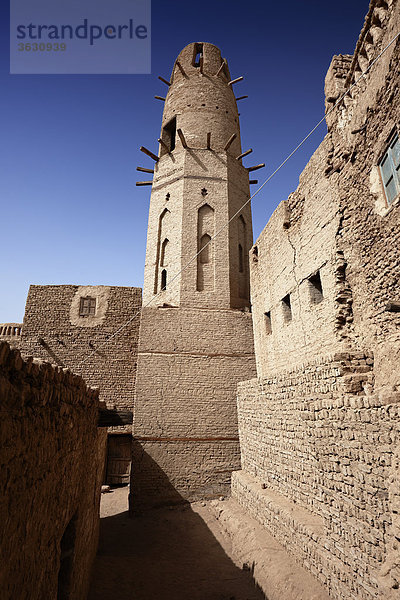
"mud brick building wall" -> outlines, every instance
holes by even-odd
[[[100,399],[105,402],[109,408],[118,408],[122,410],[133,410],[133,402],[136,372],[138,332],[140,319],[139,315],[115,337],[105,344],[106,340],[139,311],[141,306],[141,289],[128,287],[59,285],[50,285],[42,286],[32,285],[29,289],[21,338],[20,346],[23,356],[35,356],[71,370],[81,375],[89,385],[99,387]],[[96,311],[94,315],[79,316],[81,297],[92,297],[96,299]],[[131,430],[131,427],[112,429],[118,431]],[[85,363],[79,364],[88,357]]]
[[[368,348],[374,352],[376,384],[378,388],[384,387],[389,391],[400,384],[400,372],[398,368],[400,356],[399,314],[387,311],[387,305],[394,301],[399,302],[400,252],[400,194],[388,206],[378,165],[387,149],[389,140],[400,133],[400,94],[399,90],[400,60],[400,44],[399,37],[351,92],[351,96],[328,119],[327,150],[325,176],[337,190],[340,198],[339,213],[341,226],[337,233],[337,250],[343,254],[343,278],[342,311],[338,316],[342,324],[341,331],[355,348]],[[398,0],[387,2],[372,2],[347,75],[345,85],[349,86],[394,37],[400,30],[400,6]],[[330,68],[326,81],[327,92],[333,76]],[[346,294],[348,298],[348,311],[343,303]]]
[[[398,281],[400,276],[400,194],[387,203],[379,167],[390,142],[400,129],[399,76],[400,43],[398,38],[327,118],[328,133],[301,175],[298,189],[280,204],[250,253],[250,270],[258,379],[240,384],[238,406],[242,469],[234,475],[232,486],[234,497],[279,538],[283,544],[325,584],[333,598],[364,600],[399,597],[399,459],[400,343],[399,314],[391,308],[400,302]],[[354,55],[334,56],[325,81],[327,112],[400,31],[399,1],[372,0]]]
[[[251,282],[258,375],[270,373],[272,369],[285,369],[288,361],[294,366],[327,352],[361,348],[373,349],[381,385],[396,385],[399,378],[393,366],[399,357],[398,316],[385,310],[387,303],[399,298],[396,289],[400,272],[399,257],[399,197],[388,207],[379,173],[378,164],[386,149],[391,134],[399,128],[400,117],[398,83],[399,77],[399,44],[397,40],[327,118],[328,133],[300,176],[299,187],[276,210],[251,251]],[[335,56],[327,73],[325,88],[327,109],[331,108],[342,92],[352,84],[399,31],[399,4],[394,0],[390,2],[372,2],[354,56]],[[320,278],[323,295],[322,303],[316,296],[312,279],[317,273]],[[287,318],[287,310],[283,300],[290,294],[291,318]]]
[[[0,389],[1,395],[0,418],[0,482],[1,495],[0,536],[2,541],[0,553],[0,583],[3,597],[21,600],[41,600],[45,598],[55,598],[61,589],[72,599],[79,600],[86,597],[91,565],[97,549],[100,493],[104,464],[106,433],[97,427],[99,405],[98,392],[87,387],[82,379],[66,370],[35,359],[22,360],[19,350],[11,350],[7,343],[0,341]]]

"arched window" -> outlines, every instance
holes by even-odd
[[[167,273],[166,269],[163,269],[161,273],[161,290],[165,290],[167,285]]]
[[[210,205],[206,203],[198,209],[198,220],[197,243],[198,252],[197,263],[197,291],[212,291],[214,288],[214,281],[215,243],[213,239],[215,228],[215,215],[214,210]]]
[[[199,261],[201,264],[205,264],[210,262],[210,253],[211,247],[210,249],[211,236],[207,234],[205,234],[201,237],[200,242],[200,248]]]
[[[162,267],[168,265],[169,257],[170,244],[167,236],[170,229],[171,213],[166,207],[160,215],[158,225],[156,259],[154,278],[154,294],[161,290],[159,287],[160,283],[160,271]]]

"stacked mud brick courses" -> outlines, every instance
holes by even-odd
[[[41,600],[45,598],[66,597],[79,600],[86,597],[91,565],[97,549],[100,493],[105,457],[106,433],[97,428],[99,406],[98,391],[87,387],[83,380],[69,371],[32,358],[23,360],[18,349],[13,349],[5,342],[0,342],[0,437],[2,441],[0,456],[0,520],[1,556],[0,583],[2,597],[23,600]]]
[[[399,88],[399,37],[327,118],[328,133],[301,175],[298,189],[286,201],[280,204],[250,253],[255,344],[258,378],[239,384],[238,414],[243,469],[233,476],[232,494],[290,550],[326,587],[334,599],[399,598],[400,581],[399,556],[400,522],[399,468],[400,344],[399,315],[400,239],[399,194],[387,202],[379,165],[399,131],[400,115]],[[365,70],[400,30],[399,1],[373,1],[370,6],[354,55],[334,56],[325,81],[327,111]]]
[[[0,341],[7,341],[14,348],[18,348],[20,347],[22,328],[22,323],[0,323]]]
[[[250,313],[248,253],[252,244],[251,210],[248,204],[217,237],[213,237],[249,198],[249,174],[240,157],[241,151],[238,113],[227,63],[221,57],[219,49],[209,43],[193,43],[182,50],[173,68],[162,120],[160,155],[155,165],[150,207],[143,296],[144,305],[156,297],[142,312],[139,342],[134,424],[134,446],[132,468],[131,511],[158,504],[211,497],[228,492],[231,472],[239,467],[239,450],[236,405],[236,384],[255,372],[252,326]]]
[[[35,356],[70,370],[81,375],[89,385],[99,387],[100,399],[106,402],[108,408],[117,408],[121,410],[133,410],[137,349],[140,315],[123,328],[117,336],[107,341],[120,327],[124,325],[141,309],[141,288],[104,286],[50,285],[41,286],[32,285],[29,290],[19,347],[24,356]],[[80,316],[80,306],[81,298],[92,297],[95,301],[95,310],[93,315]],[[131,425],[112,430],[119,431],[131,431]]]

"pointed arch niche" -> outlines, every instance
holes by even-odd
[[[154,294],[157,294],[161,290],[166,288],[168,268],[171,266],[170,253],[171,243],[167,236],[169,230],[170,216],[170,211],[165,207],[159,218],[157,241],[157,251],[155,272],[154,285]]]
[[[213,291],[215,283],[215,273],[214,240],[212,240],[215,230],[215,218],[214,209],[208,204],[204,204],[198,211],[197,246],[199,254],[197,258],[197,291]]]
[[[239,297],[243,299],[248,298],[249,291],[248,288],[248,256],[246,244],[246,222],[241,214],[238,219],[238,238],[237,253],[238,275],[238,287]]]

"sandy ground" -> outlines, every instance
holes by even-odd
[[[205,502],[199,502],[191,505],[153,510],[133,518],[128,517],[128,488],[124,487],[102,495],[100,539],[99,549],[93,571],[89,600],[264,600],[266,596],[255,583],[250,570],[243,570],[246,556],[255,557],[260,563],[268,592],[268,600],[325,600],[326,596],[312,578],[294,563],[279,544],[260,527],[262,536],[261,551],[259,540],[260,532],[254,537],[251,528],[258,527],[253,520],[247,521],[247,517],[233,500]],[[254,543],[259,554],[254,554]],[[264,562],[268,570],[265,574]]]

